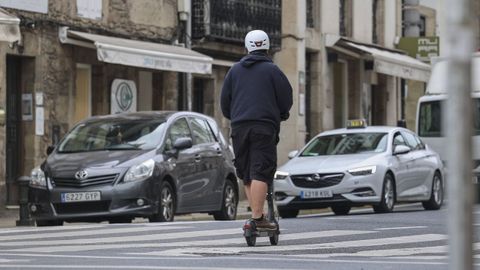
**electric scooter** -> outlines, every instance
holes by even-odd
[[[274,222],[277,226],[277,230],[257,230],[256,226],[254,221],[250,219],[246,221],[243,228],[244,234],[245,239],[248,246],[256,246],[256,237],[269,237],[271,245],[277,245],[278,243],[280,231],[279,224],[275,217],[275,213],[273,193],[273,183],[268,186],[268,191],[266,196],[268,207],[268,211],[267,218],[270,222]]]

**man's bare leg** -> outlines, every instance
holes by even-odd
[[[249,189],[251,189],[247,192],[250,194],[246,196],[250,198],[249,200],[250,206],[252,210],[252,218],[258,218],[262,217],[263,213],[264,203],[265,203],[268,187],[267,183],[257,180],[252,180]]]
[[[245,194],[247,198],[247,200],[249,204],[250,208],[251,208],[251,182],[247,185],[244,185]]]

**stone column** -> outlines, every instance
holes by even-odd
[[[306,104],[300,104],[302,95],[305,96],[305,36],[306,22],[305,18],[306,10],[306,1],[282,0],[282,46],[281,51],[276,54],[274,60],[286,75],[293,88],[293,105],[290,114],[290,118],[286,122],[282,122],[280,137],[280,142],[278,146],[278,165],[282,164],[289,159],[287,157],[288,152],[293,150],[298,149],[304,145],[306,132],[305,120],[305,116],[300,114],[300,109]]]

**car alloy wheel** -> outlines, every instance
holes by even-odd
[[[436,210],[440,209],[442,204],[443,204],[443,199],[444,193],[442,181],[440,174],[437,171],[434,175],[432,182],[432,187],[430,199],[428,201],[422,202],[423,207],[427,210]]]
[[[385,213],[392,212],[395,204],[395,190],[393,177],[389,174],[387,173],[385,176],[383,184],[382,194],[380,203],[377,205],[373,205],[374,212],[377,213]]]
[[[385,182],[385,192],[384,196],[385,204],[387,205],[388,209],[393,209],[394,203],[394,191],[393,184],[391,180]]]
[[[161,185],[158,204],[158,212],[149,217],[149,222],[170,222],[174,220],[175,208],[175,201],[176,203],[175,196],[172,186],[167,181],[163,181]]]
[[[165,221],[173,221],[173,213],[174,203],[172,191],[169,184],[162,188],[161,195],[161,213]]]
[[[216,220],[236,220],[238,201],[238,197],[236,192],[231,181],[227,180],[225,185],[221,210],[213,213],[215,221]]]
[[[433,186],[433,191],[434,199],[437,204],[441,204],[441,203],[443,199],[443,191],[441,185],[441,181],[437,175],[436,175],[434,179]]]

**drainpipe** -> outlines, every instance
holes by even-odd
[[[418,11],[419,0],[403,0],[403,21],[404,27],[403,32],[403,36],[408,37],[420,37],[420,24],[421,22],[419,9]],[[406,100],[408,96],[408,84],[405,79],[401,79],[401,120],[397,123],[405,122],[406,114]]]
[[[192,22],[191,13],[191,0],[177,0],[179,21],[181,21],[184,27],[184,39],[186,49],[191,49]],[[192,111],[192,78],[193,78],[191,73],[185,73],[184,76],[184,88],[185,90],[182,104],[185,105],[185,98],[186,100],[186,110]]]

